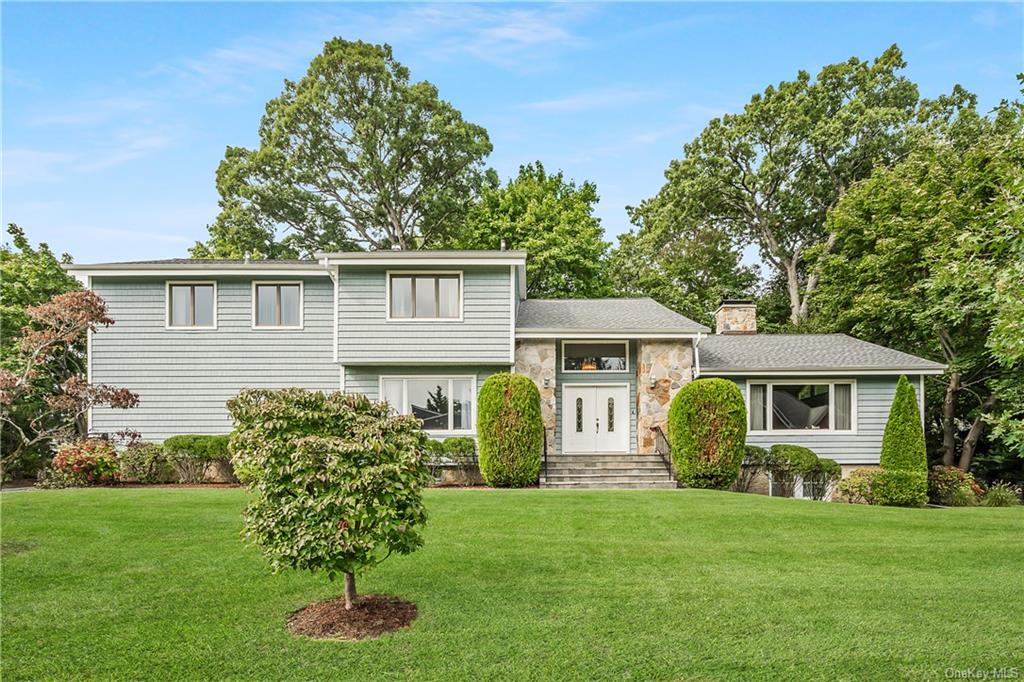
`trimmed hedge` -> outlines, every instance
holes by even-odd
[[[874,490],[876,500],[879,504],[894,506],[920,506],[926,503],[928,498],[928,478],[927,459],[924,433],[915,390],[905,376],[901,376],[898,382],[883,437],[880,464],[882,471],[875,477]]]
[[[770,447],[767,468],[772,477],[773,487],[782,490],[781,496],[788,497],[793,496],[796,476],[806,480],[814,475],[817,470],[819,460],[816,454],[808,448],[790,444],[777,444]]]
[[[230,462],[229,435],[179,435],[166,439],[163,443],[163,448],[169,463],[174,467],[181,483],[196,483],[204,481],[207,470],[212,463],[220,461]]]
[[[728,489],[736,481],[745,455],[746,411],[743,397],[737,385],[729,380],[715,378],[695,380],[683,386],[673,399],[668,415],[668,426],[672,457],[678,480],[690,487],[699,488]]]
[[[731,489],[737,492],[749,492],[751,487],[758,476],[765,471],[770,458],[769,450],[761,447],[752,445],[745,445],[745,456],[740,471]]]
[[[478,452],[480,473],[486,483],[493,487],[522,487],[535,484],[539,477],[544,437],[539,391],[533,381],[521,374],[498,373],[487,378],[479,392],[477,422]]]

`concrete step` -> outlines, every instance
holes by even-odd
[[[667,471],[666,466],[661,462],[612,462],[590,465],[583,463],[575,463],[553,462],[549,461],[546,468],[548,472],[607,472],[630,471],[648,471],[663,472]]]
[[[627,473],[618,475],[600,474],[580,474],[562,475],[549,473],[545,478],[545,482],[551,483],[560,482],[602,482],[617,483],[640,482],[671,482],[672,478],[666,473]]]
[[[540,487],[551,489],[674,489],[678,487],[676,483],[672,481],[642,482],[583,482],[574,481],[570,482],[554,482],[548,483],[542,482]]]
[[[577,456],[556,455],[547,457],[548,464],[557,464],[587,466],[598,466],[608,464],[616,465],[617,464],[627,463],[640,465],[649,464],[656,464],[663,465],[664,461],[660,457],[654,456],[593,456]]]

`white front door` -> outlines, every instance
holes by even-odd
[[[629,388],[624,385],[598,386],[563,384],[562,415],[563,453],[629,452]]]

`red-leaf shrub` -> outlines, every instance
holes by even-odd
[[[41,484],[44,487],[56,488],[114,484],[118,482],[120,477],[120,468],[117,456],[112,444],[103,439],[88,439],[79,441],[61,444]]]

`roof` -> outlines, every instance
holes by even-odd
[[[942,364],[841,334],[737,334],[733,335],[712,335],[700,340],[698,353],[701,374],[729,373],[733,374],[776,373],[784,371],[802,372],[853,371],[923,373],[941,373],[946,367]]]
[[[380,251],[354,252],[316,253],[315,257],[331,265],[360,265],[405,264],[415,263],[424,264],[463,265],[486,264],[505,264],[526,266],[527,252],[507,250],[381,250]]]
[[[304,259],[262,259],[249,261],[234,259],[188,258],[171,258],[167,259],[128,261],[86,264],[66,264],[64,269],[99,268],[116,268],[122,266],[130,267],[152,265],[156,266],[171,265],[193,265],[197,266],[216,265],[260,266],[267,265],[303,265],[320,266],[319,261]]]
[[[708,328],[667,308],[650,298],[603,298],[599,299],[527,299],[520,304],[516,326],[517,334],[521,336],[545,333],[586,332],[594,333],[691,335],[710,332]]]
[[[329,272],[322,263],[315,260],[250,260],[173,258],[169,259],[83,264],[66,264],[61,267],[76,276],[86,277],[179,276],[183,274],[190,274],[195,276],[236,275],[257,271],[262,276],[328,276]]]

